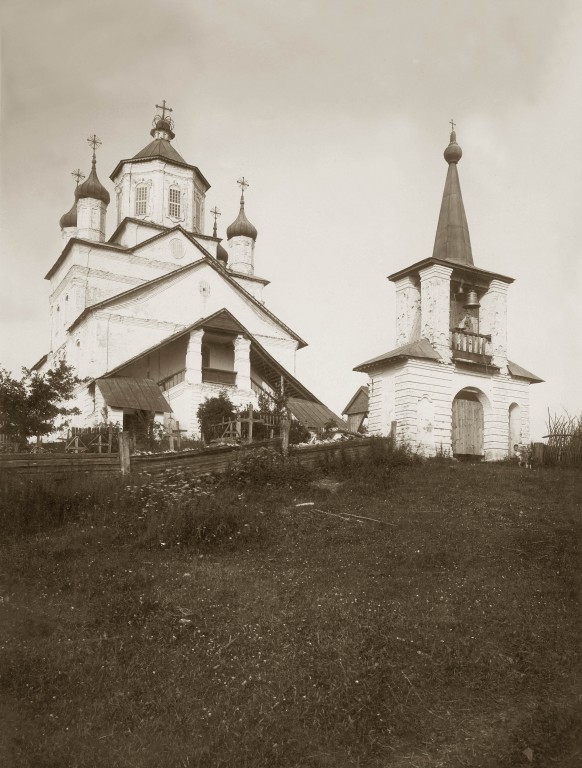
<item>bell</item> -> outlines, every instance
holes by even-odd
[[[466,304],[464,304],[464,308],[468,309],[473,308],[477,308],[480,306],[478,296],[476,290],[472,290],[468,292]]]

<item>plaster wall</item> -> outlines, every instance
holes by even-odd
[[[497,280],[492,280],[487,292],[481,297],[479,314],[481,334],[491,334],[490,352],[492,356],[492,363],[500,368],[503,373],[507,373],[507,297],[508,287],[507,283]]]
[[[115,192],[117,224],[127,217],[138,218],[168,227],[180,225],[189,232],[204,232],[205,206],[205,193],[201,182],[193,170],[159,160],[152,160],[138,163],[124,163],[116,179]],[[169,198],[169,188],[179,189],[181,194],[181,208],[179,216],[170,215]],[[144,186],[147,190],[146,214],[136,213],[136,189]]]
[[[229,254],[228,264],[232,271],[250,275],[254,275],[254,255],[255,243],[252,238],[241,236],[231,238],[227,243]]]

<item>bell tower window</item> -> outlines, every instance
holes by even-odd
[[[147,193],[148,191],[146,185],[141,185],[136,188],[135,211],[135,216],[142,216],[146,215],[147,211]]]
[[[169,216],[173,218],[181,218],[181,193],[179,189],[173,187],[169,189]]]

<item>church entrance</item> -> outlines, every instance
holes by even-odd
[[[453,455],[460,458],[475,459],[484,457],[484,421],[483,406],[476,391],[465,389],[459,392],[453,400],[452,411],[452,443]]]

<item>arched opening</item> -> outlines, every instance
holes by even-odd
[[[455,457],[470,459],[481,459],[484,455],[484,410],[482,401],[486,398],[480,391],[474,388],[465,388],[455,396],[452,406],[452,450]]]
[[[514,445],[521,443],[521,413],[520,406],[516,403],[512,403],[509,408],[509,428],[508,432],[509,436],[509,442],[508,447],[510,456],[514,455]]]

